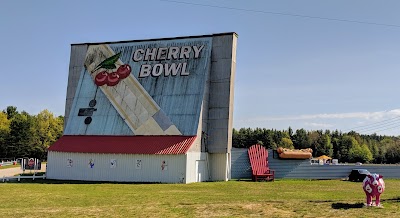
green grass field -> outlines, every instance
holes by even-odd
[[[361,183],[336,180],[277,180],[273,182],[260,182],[238,181],[185,184],[123,184],[101,183],[94,184],[86,183],[73,183],[65,184],[55,181],[26,181],[22,183],[6,183],[0,184],[0,213],[2,217],[400,217],[400,180],[392,180],[386,179],[386,189],[381,197],[384,208],[363,208],[364,196]]]

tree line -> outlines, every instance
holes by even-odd
[[[63,130],[64,120],[63,116],[54,117],[54,114],[47,110],[42,111],[36,115],[31,115],[25,111],[19,112],[15,106],[9,106],[0,113],[0,158],[7,158],[12,159],[24,157],[37,158],[43,160],[47,159],[47,148],[62,136]]]
[[[327,155],[342,162],[383,163],[400,163],[400,138],[392,136],[368,135],[359,134],[353,131],[347,133],[343,133],[337,130],[333,131],[325,130],[307,131],[301,128],[294,132],[290,127],[286,130],[280,130],[260,128],[242,128],[238,130],[233,129],[232,146],[239,148],[247,148],[254,144],[260,144],[270,149],[274,149],[281,147],[295,149],[312,148],[314,158],[323,155]],[[32,157],[42,159],[47,159],[47,148],[63,135],[64,116],[56,116],[48,110],[44,110],[36,115],[31,115],[25,111],[19,112],[15,106],[9,106],[0,113],[0,158],[9,158]]]
[[[247,148],[254,144],[259,144],[269,149],[275,149],[279,147],[294,149],[312,148],[313,152],[313,157],[317,157],[323,155],[327,155],[340,161],[338,162],[352,162],[388,164],[400,163],[400,138],[393,136],[383,136],[375,134],[369,135],[363,135],[353,131],[347,133],[343,133],[337,130],[333,131],[325,130],[307,131],[304,129],[299,129],[294,132],[289,126],[288,130],[280,130],[260,128],[242,128],[238,130],[233,129],[232,146],[238,148]]]

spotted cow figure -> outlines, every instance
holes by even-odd
[[[385,186],[382,175],[378,174],[368,174],[363,181],[363,189],[366,194],[367,207],[368,206],[373,206],[372,202],[372,198],[375,197],[376,198],[375,205],[381,207],[380,200],[380,195],[384,192]]]

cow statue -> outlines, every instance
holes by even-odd
[[[384,192],[385,186],[382,175],[378,174],[368,174],[363,181],[363,189],[366,194],[367,207],[371,206],[375,206],[382,207],[380,203],[380,195]],[[372,204],[372,198],[374,197],[376,198],[375,203],[375,205]]]

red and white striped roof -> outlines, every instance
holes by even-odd
[[[196,136],[165,135],[159,136],[115,136],[93,135],[64,135],[57,141],[53,145],[49,147],[49,151],[82,153],[103,153],[126,154],[185,154],[189,149],[195,140]]]

